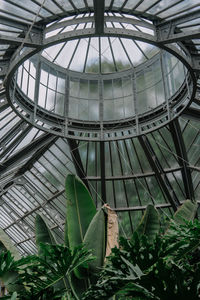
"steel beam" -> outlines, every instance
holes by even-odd
[[[118,208],[113,208],[111,209],[117,212],[135,211],[139,211],[144,210],[147,208],[147,205],[143,205],[145,206],[138,206],[123,208],[124,207]],[[159,209],[166,208],[170,208],[171,206],[171,204],[169,203],[166,203],[162,204],[157,204],[156,203],[155,208]],[[185,201],[180,201],[180,204],[183,204],[184,202]],[[197,203],[200,204],[200,202],[198,199]]]
[[[105,147],[104,142],[100,141],[100,160],[101,176],[101,195],[103,202],[107,203],[106,202],[106,191],[105,174]]]
[[[184,141],[179,123],[177,119],[174,120],[174,121],[169,124],[169,126],[172,137],[176,150],[178,161],[180,166],[182,167],[181,170],[185,191],[186,199],[194,200],[194,191],[192,179],[191,175],[191,171],[189,167],[188,159]]]
[[[134,179],[143,178],[154,176],[155,176],[155,172],[143,172],[145,173],[140,173],[125,175],[118,175],[106,176],[105,179],[107,181],[124,180]],[[165,168],[164,171],[166,173],[176,172],[181,170],[181,167],[177,167],[175,168]],[[99,176],[86,176],[87,180],[92,181],[100,181],[101,179],[101,177]]]
[[[14,166],[18,165],[21,160],[25,160],[25,158],[29,157],[34,154],[35,155],[37,155],[39,149],[46,149],[46,147],[50,145],[48,144],[55,140],[58,138],[48,133],[46,133],[42,135],[37,139],[30,143],[25,147],[16,153],[0,165],[0,176],[1,176],[10,169],[16,167]],[[35,157],[34,155],[33,158]]]
[[[179,41],[183,41],[188,40],[195,39],[200,37],[200,29],[192,30],[184,32],[176,33],[172,32],[174,31],[169,29],[169,32],[165,31],[164,30],[165,34],[163,34],[163,31],[158,30],[157,33],[157,42],[163,44],[167,44],[176,42],[177,43]]]
[[[3,44],[9,44],[9,45],[13,44],[17,46],[21,45],[23,43],[24,46],[27,47],[36,48],[43,45],[40,44],[42,43],[37,42],[38,40],[34,42],[29,38],[28,39],[17,37],[4,35],[0,34],[0,43]]]
[[[21,22],[17,20],[12,20],[12,19],[1,15],[1,24],[6,26],[18,29],[21,31],[25,32],[28,31],[30,24],[26,24],[23,22]],[[34,33],[41,33],[42,31],[43,26],[39,25],[35,25],[35,23],[32,27],[31,32]],[[19,33],[20,35],[20,32]]]
[[[166,28],[171,26],[174,27],[181,24],[200,18],[200,9],[196,11],[193,11],[184,15],[180,16],[168,21],[164,20],[154,21],[154,25],[158,28]]]
[[[70,150],[70,151],[72,158],[77,174],[81,179],[87,187],[89,189],[88,181],[87,181],[85,172],[80,155],[77,142],[76,140],[67,138],[68,143]]]
[[[30,131],[32,128],[32,126],[20,120],[16,125],[17,126],[13,128],[9,131],[8,131],[7,135],[4,136],[2,140],[0,138],[1,145],[6,145],[7,139],[9,139],[11,137],[13,138],[11,143],[6,147],[6,146],[1,148],[5,148],[3,152],[0,155],[0,160],[2,160],[6,155],[8,153],[14,148],[22,142],[22,141]],[[15,138],[14,139],[13,135],[17,134],[18,131],[20,131],[20,127],[24,127],[21,133]]]
[[[139,141],[152,168],[155,173],[155,175],[160,187],[171,205],[175,212],[180,204],[180,203],[172,187],[170,182],[163,169],[148,139],[146,135],[142,135],[138,137]]]
[[[199,121],[200,119],[200,110],[199,110],[195,108],[189,107],[190,108],[186,108],[183,112],[182,116],[185,116],[193,119]]]
[[[154,24],[156,28],[157,37],[157,41],[163,43],[161,44],[170,43],[177,42],[177,41],[189,39],[199,37],[200,31],[198,30],[193,30],[185,32],[181,32],[181,29],[177,28],[177,25],[181,26],[180,25],[193,20],[200,18],[200,10],[198,10],[198,11],[190,13],[186,14],[188,15],[181,16],[172,20],[168,21],[162,20],[164,21],[155,21]]]
[[[94,7],[94,11],[95,27],[95,33],[99,35],[103,33],[104,31],[104,16],[105,4],[105,0],[93,0]]]

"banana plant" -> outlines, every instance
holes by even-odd
[[[196,214],[198,205],[197,204],[196,202],[192,202],[192,201],[188,199],[189,200],[184,201],[184,202],[178,209],[175,213],[173,217],[173,219],[175,222],[176,223],[182,225],[180,224],[185,224],[185,220],[190,221],[192,221],[194,218]]]
[[[112,254],[108,259],[108,263],[99,275],[99,279],[95,285],[91,286],[83,296],[84,300],[96,299],[103,300],[110,299],[114,295],[115,299],[146,299],[169,299],[169,295],[173,299],[198,299],[199,295],[199,264],[200,224],[198,220],[194,220],[197,208],[197,204],[187,200],[179,207],[169,224],[169,228],[164,235],[160,230],[160,219],[158,211],[152,205],[148,205],[144,214],[140,222],[135,231],[131,240],[120,238],[120,249],[112,249]],[[138,276],[130,278],[135,270]],[[119,295],[123,296],[118,298]],[[126,282],[128,276],[128,281]]]
[[[41,248],[41,243],[50,244],[57,244],[57,242],[53,233],[49,228],[46,221],[45,217],[40,214],[37,214],[35,220],[35,230],[36,244],[38,248],[38,254],[39,256],[43,256],[43,252]]]
[[[137,228],[136,227],[136,232],[140,235],[146,235],[149,241],[152,242],[154,240],[160,229],[160,219],[159,214],[157,210],[153,205],[149,204],[146,209],[144,214]]]
[[[85,244],[88,250],[91,250],[92,254],[96,259],[78,266],[73,270],[73,274],[70,275],[71,280],[71,284],[77,295],[81,298],[81,295],[88,287],[90,283],[95,281],[100,270],[104,263],[106,250],[107,238],[107,217],[106,212],[107,208],[102,208],[97,211],[92,198],[87,188],[81,180],[77,176],[69,174],[66,179],[66,218],[64,234],[64,244],[72,251],[81,244]],[[56,238],[48,226],[47,221],[42,215],[37,215],[35,221],[35,226],[36,242],[38,249],[38,254],[42,259],[43,252],[41,248],[42,243],[47,244],[57,244]],[[62,282],[57,282],[57,287],[59,283],[63,287]]]
[[[88,190],[82,181],[75,175],[69,174],[66,179],[66,185],[65,183],[66,191],[66,203],[67,209],[66,211],[67,229],[65,233],[66,238],[69,242],[69,247],[72,248],[83,243],[84,237],[88,228],[88,227],[96,213],[96,208],[93,200]]]
[[[105,257],[106,245],[106,239],[105,214],[103,210],[104,209],[100,209],[95,215],[92,220],[88,227],[88,228],[84,237],[84,241],[83,241],[87,248],[92,250],[92,254],[96,257],[96,259],[89,263],[89,272],[94,275],[98,273],[100,269],[103,265]]]
[[[135,231],[136,232],[140,235],[145,235],[151,243],[154,240],[160,229],[160,216],[156,208],[151,204],[148,204],[144,214],[140,222]],[[197,211],[197,203],[190,200],[186,200],[177,210],[174,215],[172,219],[171,219],[167,230],[166,233],[170,230],[171,230],[172,225],[184,225],[186,221],[192,221],[194,218]]]

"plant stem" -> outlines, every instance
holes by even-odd
[[[66,276],[68,277],[69,284],[73,294],[76,299],[76,300],[80,300],[74,289],[73,285],[72,284],[70,275]]]

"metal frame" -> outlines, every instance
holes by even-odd
[[[188,161],[187,154],[185,146],[180,127],[178,120],[175,120],[169,124],[169,126],[172,136],[176,149],[178,161],[180,166],[182,167],[181,171],[184,184],[186,199],[194,200],[194,191],[192,179]]]
[[[145,135],[143,135],[138,137],[140,143],[145,153],[152,168],[155,173],[156,177],[161,188],[165,194],[169,202],[174,210],[175,212],[177,209],[179,205],[180,207],[180,203],[172,187],[170,182],[165,173],[148,139]]]
[[[36,156],[37,154],[37,150],[41,148],[43,148],[44,150],[44,146],[50,145],[48,144],[55,140],[58,138],[47,133],[44,133],[43,135],[36,140],[29,144],[24,148],[15,154],[5,161],[4,161],[2,165],[0,165],[0,176],[1,176],[11,168],[14,168],[19,162],[22,158],[28,157],[32,154],[35,153]],[[33,157],[34,159],[34,154]]]
[[[183,62],[188,69],[190,75],[187,80],[187,85],[182,87],[183,91],[179,91],[179,95],[181,95],[182,99],[178,98],[176,103],[173,99],[173,109],[164,104],[156,110],[143,114],[137,118],[138,123],[136,124],[135,117],[130,118],[113,122],[100,121],[101,125],[97,122],[78,120],[68,119],[68,124],[66,128],[66,123],[64,118],[39,107],[27,98],[24,94],[20,92],[18,88],[15,90],[15,86],[12,77],[15,71],[20,64],[29,57],[45,48],[63,41],[67,41],[79,38],[96,36],[95,28],[86,28],[69,31],[43,39],[43,44],[36,49],[31,48],[26,50],[21,54],[14,55],[15,59],[11,62],[6,79],[6,90],[7,97],[14,110],[28,122],[37,127],[52,133],[71,138],[81,139],[80,133],[86,133],[95,132],[97,135],[94,140],[109,140],[107,133],[115,127],[117,132],[122,131],[121,128],[125,128],[130,131],[129,137],[137,136],[139,131],[143,134],[151,131],[165,125],[180,114],[184,108],[189,104],[194,97],[195,91],[195,84],[196,80],[192,68],[192,62],[191,58],[185,55],[183,50],[179,49],[173,45],[166,46],[157,41],[155,36],[139,31],[132,30],[124,28],[109,28],[105,27],[102,36],[115,37],[123,37],[147,42],[158,46],[170,52]],[[147,27],[146,22],[136,21],[129,18],[109,17],[109,19],[131,24],[140,22],[142,26]],[[90,80],[97,79],[101,81],[104,78],[114,77],[113,75],[106,75],[94,76],[90,75]],[[15,102],[30,116],[26,117],[15,108]],[[62,22],[51,26],[48,31],[52,32],[53,30],[63,26]],[[77,24],[77,19],[73,20],[65,21],[64,24],[73,25]],[[45,121],[45,126],[39,126],[35,120]],[[85,21],[84,17],[80,22],[85,23],[90,19],[94,21],[93,17],[87,17]],[[83,76],[76,71],[74,74],[77,79]],[[189,97],[185,98],[185,88],[188,89]],[[65,70],[67,77],[74,73]],[[154,58],[148,62],[149,63],[139,67],[147,66],[156,58]],[[122,73],[126,77],[131,71],[127,71]],[[54,65],[60,72],[63,69]],[[151,122],[151,128],[146,129]],[[121,77],[121,73],[114,76]],[[140,126],[140,130],[137,130],[138,126]],[[13,90],[12,97],[11,94],[11,90]],[[73,132],[72,136],[69,132]],[[120,139],[123,139],[122,134]],[[89,76],[85,75],[87,79]],[[103,132],[102,125],[104,126]],[[169,108],[171,111],[169,114]]]

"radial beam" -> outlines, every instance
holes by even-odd
[[[86,176],[82,162],[79,151],[77,141],[73,139],[69,139],[69,138],[67,139],[70,150],[70,151],[72,158],[77,174],[81,179],[87,187],[89,190],[88,180],[87,182]]]
[[[139,141],[152,168],[155,173],[156,178],[160,186],[160,187],[174,210],[175,211],[176,211],[178,206],[180,206],[180,203],[172,187],[170,182],[163,169],[148,139],[145,135],[142,135],[138,137]]]
[[[14,28],[20,31],[26,32],[31,24],[25,24],[24,22],[20,22],[20,21],[15,19],[15,20],[1,15],[1,24],[12,28],[12,29]],[[36,25],[34,24],[31,29],[31,32],[34,33],[40,33],[42,30],[43,26],[41,25]]]
[[[191,29],[184,32],[181,32],[181,28],[177,28],[177,25],[181,26],[180,25],[193,20],[198,19],[200,18],[200,10],[198,10],[198,11],[187,14],[183,16],[181,16],[172,20],[168,21],[162,20],[164,21],[155,21],[154,24],[156,27],[157,38],[157,42],[164,43],[162,44],[176,42],[182,40],[198,38],[200,33],[199,29],[195,30],[192,27]]]
[[[24,38],[17,37],[5,35],[0,34],[0,43],[3,44],[10,44],[8,45],[12,44],[17,45],[17,46],[22,44],[23,42],[23,45],[27,47],[36,48],[42,45],[40,44],[42,43],[38,42],[38,40],[41,41],[38,39],[34,38],[35,40],[35,42],[34,42],[29,38],[26,39]]]
[[[193,200],[194,198],[194,192],[192,179],[191,175],[191,171],[189,167],[188,159],[186,150],[181,130],[178,120],[177,119],[175,120],[169,124],[170,131],[173,139],[176,150],[177,155],[179,164],[182,168],[181,171],[185,190],[186,198],[189,199]]]
[[[16,167],[21,161],[26,160],[24,159],[31,156],[33,157],[38,154],[38,150],[46,148],[52,141],[58,138],[48,133],[42,134],[39,138],[30,143],[25,147],[22,149],[5,161],[4,161],[2,165],[0,165],[0,176],[1,176],[6,172],[11,169]]]
[[[167,21],[163,19],[164,20],[154,21],[154,25],[155,25],[160,28],[168,27],[172,26],[176,26],[193,20],[200,18],[200,8],[199,10],[193,11],[189,13],[183,15],[175,18],[172,20]]]
[[[169,31],[158,31],[157,32],[158,35],[156,36],[158,37],[157,42],[164,44],[173,43],[175,42],[188,40],[195,39],[199,38],[200,34],[200,30],[199,29],[195,30],[190,30],[185,32],[175,33],[171,30],[171,33],[169,27]],[[164,32],[165,34],[162,33]],[[167,36],[166,33],[166,32],[167,32]]]
[[[195,120],[199,121],[200,117],[200,110],[195,108],[189,107],[190,108],[186,108],[183,112],[182,116],[185,116]]]
[[[95,27],[95,33],[99,35],[101,35],[104,31],[104,16],[105,4],[105,0],[95,0],[93,1],[94,5],[94,11]]]

